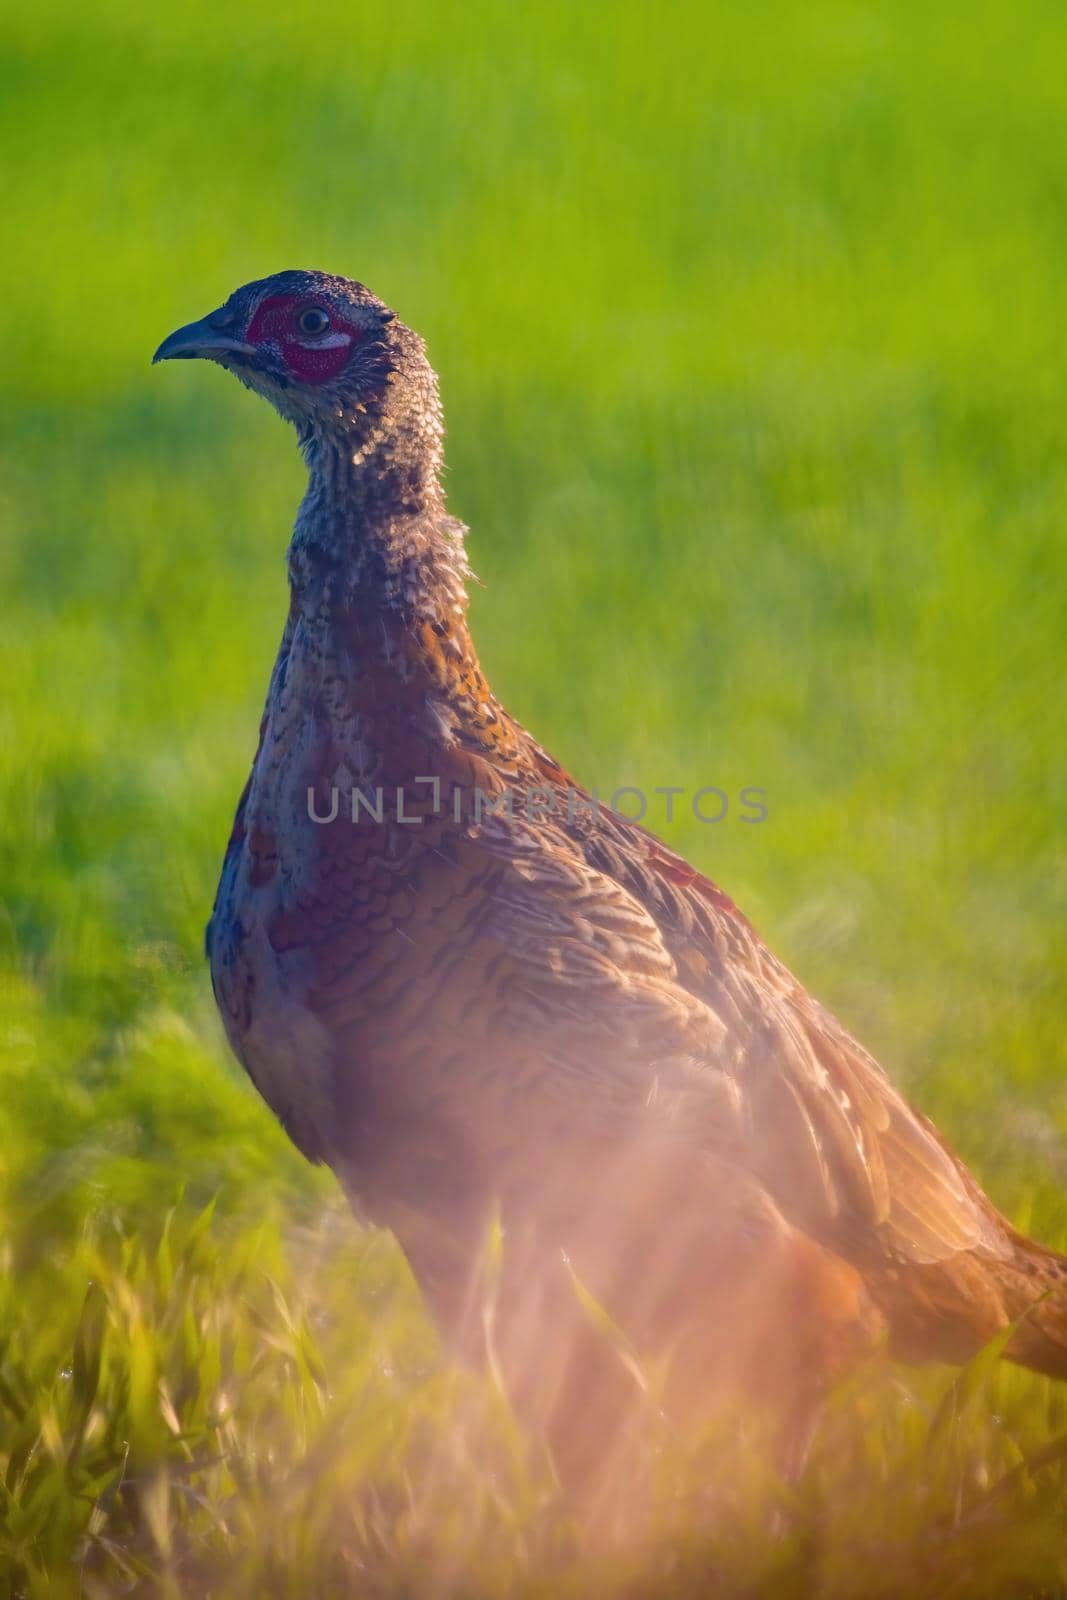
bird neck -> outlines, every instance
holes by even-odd
[[[352,771],[365,769],[369,761],[397,785],[429,774],[460,785],[482,782],[470,764],[489,757],[518,769],[524,759],[525,736],[492,697],[467,626],[466,562],[463,524],[447,515],[440,481],[442,428],[434,387],[431,404],[392,404],[372,414],[358,411],[304,444],[310,477],[288,554],[293,603],[286,638],[298,641],[306,693],[335,724],[334,735],[342,749],[359,725],[360,752],[353,752]]]
[[[371,611],[396,624],[462,619],[466,609],[465,579],[468,571],[463,545],[464,525],[447,515],[441,481],[443,426],[433,373],[426,369],[426,377],[394,374],[377,404],[339,405],[326,423],[302,433],[301,443],[309,471],[308,487],[296,521],[288,562],[295,606],[315,615]]]

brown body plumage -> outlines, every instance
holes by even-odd
[[[439,481],[441,427],[435,380],[418,339],[362,287],[319,274],[287,273],[239,291],[221,312],[171,337],[159,355],[212,355],[296,423],[310,472],[289,555],[292,603],[263,718],[258,752],[229,843],[208,940],[213,980],[232,1046],[306,1155],[329,1163],[364,1214],[394,1229],[442,1325],[461,1331],[477,1291],[479,1255],[491,1217],[503,1222],[505,1271],[495,1331],[511,1386],[574,1463],[601,1453],[619,1414],[619,1394],[573,1289],[573,1273],[643,1353],[674,1352],[669,1389],[680,1408],[709,1408],[725,1390],[761,1392],[788,1411],[886,1333],[903,1356],[960,1360],[1028,1309],[1007,1353],[1046,1372],[1067,1376],[1067,1309],[1064,1259],[1013,1232],[928,1122],[905,1103],[876,1062],[803,990],[720,889],[639,826],[598,808],[491,695],[467,631],[461,527],[446,516]]]

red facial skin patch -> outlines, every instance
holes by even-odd
[[[246,330],[245,340],[253,346],[269,343],[277,346],[286,365],[294,378],[305,384],[321,384],[337,376],[347,363],[353,346],[362,336],[363,330],[341,319],[333,306],[317,298],[300,295],[280,295],[267,298],[257,308]],[[330,325],[323,335],[309,337],[301,333],[297,321],[299,314],[311,307],[321,309],[330,319]]]

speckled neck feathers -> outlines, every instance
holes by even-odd
[[[388,366],[378,398],[350,402],[342,395],[327,417],[307,421],[297,429],[309,472],[308,487],[298,515],[288,557],[294,605],[315,615],[363,602],[399,620],[454,621],[466,611],[464,525],[446,513],[441,483],[443,420],[436,376],[424,354],[421,340],[401,324],[392,324]]]

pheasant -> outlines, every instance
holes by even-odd
[[[565,1476],[596,1473],[622,1430],[630,1379],[589,1308],[598,1303],[631,1350],[663,1363],[665,1405],[678,1417],[709,1415],[728,1394],[758,1397],[798,1426],[835,1376],[884,1340],[904,1359],[962,1361],[1016,1320],[1005,1354],[1048,1375],[1067,1376],[1067,1259],[1016,1233],[929,1122],[903,1099],[876,1061],[799,985],[720,888],[640,826],[597,804],[492,696],[467,629],[465,528],[446,512],[441,482],[443,425],[436,378],[419,337],[362,284],[318,272],[289,271],[240,287],[221,308],[167,337],[153,359],[206,358],[230,370],[295,426],[309,475],[288,553],[291,603],[266,702],[254,764],[238,806],[206,939],[214,989],[232,1049],[302,1152],[334,1170],[358,1213],[394,1230],[438,1323],[461,1344],[490,1340],[514,1399],[547,1435]],[[501,1245],[492,1320],[485,1316],[485,1242],[494,1220]]]

